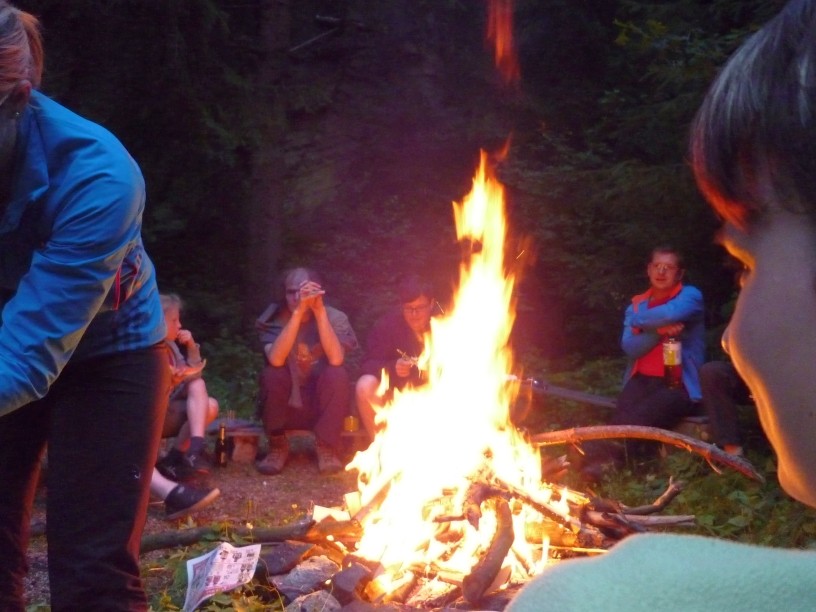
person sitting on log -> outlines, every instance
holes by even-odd
[[[201,373],[206,363],[201,357],[200,348],[190,331],[182,327],[180,316],[183,305],[179,296],[174,294],[162,294],[160,298],[167,328],[165,342],[168,353],[172,385],[162,433],[163,438],[175,436],[174,444],[170,451],[158,461],[156,467],[163,476],[175,481],[186,481],[197,475],[207,475],[212,465],[205,451],[205,428],[218,416],[219,408],[217,400],[210,396]]]
[[[425,380],[417,365],[417,359],[424,350],[426,335],[430,333],[431,316],[436,302],[431,284],[416,274],[409,274],[402,277],[397,286],[398,304],[379,318],[375,323],[367,339],[365,355],[361,365],[361,375],[355,385],[356,405],[361,422],[367,434],[373,439],[377,431],[376,416],[378,409],[393,397],[394,390],[424,384]],[[378,392],[383,372],[387,374],[389,386],[383,395]]]
[[[324,304],[325,291],[316,273],[310,269],[299,267],[285,273],[282,299],[270,305],[255,322],[265,361],[259,382],[259,411],[269,442],[269,454],[255,465],[261,473],[271,475],[282,471],[289,456],[289,444],[284,432],[288,429],[309,429],[315,433],[318,464],[321,473],[338,472],[343,466],[339,458],[343,420],[348,412],[351,392],[349,376],[344,364],[346,352],[357,348],[358,342],[347,316],[342,312]]]
[[[748,388],[731,362],[726,360],[717,360],[704,363],[700,369],[700,377],[702,392],[702,405],[707,416],[713,442],[727,453],[741,457],[744,452],[739,428],[738,411],[739,405],[752,404]]]
[[[697,413],[701,393],[698,370],[705,357],[704,297],[696,287],[682,283],[685,270],[681,255],[677,250],[667,246],[653,248],[647,270],[650,286],[646,292],[633,297],[625,312],[621,346],[629,361],[624,379],[625,381],[609,425],[638,425],[671,429],[683,418]],[[586,445],[586,456],[581,471],[584,478],[595,481],[622,462],[621,446],[606,441]],[[678,338],[682,345],[682,364],[681,375],[674,385],[666,381],[663,342],[672,337]]]
[[[789,495],[809,506],[816,506],[816,223],[816,0],[793,0],[735,51],[709,90],[691,128],[692,167],[700,189],[724,222],[718,240],[744,267],[737,305],[721,341],[753,395],[762,425],[776,454],[778,482]],[[630,535],[604,556],[561,562],[550,566],[518,593],[506,610],[513,612],[625,610],[810,610],[816,600],[816,552],[757,546],[701,536],[658,534]]]

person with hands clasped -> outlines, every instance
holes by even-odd
[[[682,258],[678,251],[668,246],[653,248],[647,270],[650,286],[646,292],[633,297],[625,312],[621,342],[621,346],[629,361],[624,377],[624,384],[609,425],[639,425],[670,429],[685,417],[699,412],[698,404],[702,396],[698,371],[705,359],[705,333],[703,296],[697,288],[682,283],[685,270]],[[586,445],[586,454],[581,471],[586,479],[595,480],[622,460],[620,447],[611,443],[598,442]],[[675,387],[665,383],[663,342],[670,338],[679,339],[682,345],[682,384]]]
[[[344,365],[346,351],[358,348],[357,338],[346,315],[324,303],[325,292],[315,271],[305,268],[295,268],[284,275],[282,300],[269,306],[255,323],[265,361],[259,382],[259,411],[269,442],[269,453],[255,466],[263,474],[276,474],[282,471],[288,458],[289,446],[285,434],[286,429],[310,429],[315,433],[318,463],[321,473],[338,472],[343,466],[338,456],[341,442],[342,422],[348,411],[350,396],[349,377]]]

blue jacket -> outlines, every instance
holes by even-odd
[[[165,337],[165,326],[157,289],[154,268],[142,245],[141,226],[145,200],[144,182],[140,170],[119,141],[105,129],[77,115],[36,91],[19,120],[10,200],[4,211],[0,205],[0,416],[44,396],[67,362],[153,345]]]
[[[635,361],[649,352],[653,347],[662,342],[662,336],[655,331],[661,327],[674,323],[683,322],[684,328],[679,339],[682,343],[683,383],[692,401],[700,401],[702,394],[699,379],[699,369],[705,359],[705,339],[704,306],[702,293],[696,287],[684,285],[676,295],[663,305],[648,308],[648,293],[635,296],[625,313],[621,345],[624,352],[629,358],[629,363],[625,374],[624,381],[628,380],[632,373]]]

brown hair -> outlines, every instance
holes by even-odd
[[[4,0],[0,0],[0,96],[13,90],[17,83],[23,80],[29,80],[34,88],[38,88],[41,83],[44,61],[44,53],[39,21],[35,16],[14,7]]]
[[[710,88],[692,125],[690,144],[691,164],[700,190],[720,216],[741,228],[748,227],[762,217],[772,201],[791,211],[804,211],[816,216],[816,35],[816,2],[812,0],[791,0],[779,14],[744,42],[728,61]]]

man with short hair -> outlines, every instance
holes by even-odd
[[[376,322],[368,338],[366,353],[361,366],[362,373],[355,386],[357,410],[364,428],[372,440],[377,430],[376,413],[393,395],[394,390],[424,384],[423,374],[417,366],[417,361],[424,349],[426,335],[430,333],[430,323],[435,301],[431,284],[413,273],[400,279],[397,289],[399,303]],[[389,387],[384,396],[377,393],[383,372],[387,374]]]
[[[698,371],[705,358],[704,306],[702,294],[697,288],[681,283],[685,272],[682,257],[678,251],[668,246],[653,248],[647,270],[650,286],[646,292],[633,297],[625,312],[621,346],[629,361],[624,378],[625,383],[610,424],[615,425],[638,425],[672,429],[682,418],[698,413],[698,403],[702,396]],[[616,447],[608,443],[588,445],[587,457],[582,472],[585,477],[594,480],[622,458]],[[676,338],[682,343],[682,384],[676,388],[668,386],[664,380],[663,341],[669,338]]]

